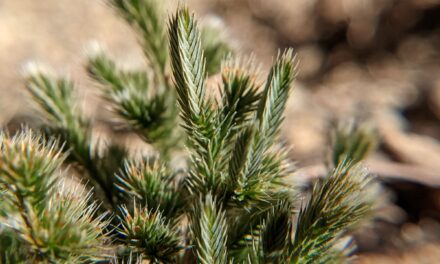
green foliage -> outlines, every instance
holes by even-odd
[[[133,254],[131,251],[130,254],[128,256],[120,258],[115,257],[111,263],[118,264],[141,264],[143,260],[142,259],[142,255],[140,254]]]
[[[170,44],[172,63],[176,89],[178,96],[177,100],[181,110],[181,117],[183,121],[183,126],[187,132],[193,151],[191,158],[195,167],[191,171],[188,180],[188,184],[192,193],[198,193],[203,196],[210,191],[216,194],[220,192],[223,187],[225,176],[223,175],[227,160],[227,154],[223,152],[227,143],[227,137],[228,131],[217,124],[222,123],[225,127],[231,122],[231,118],[222,118],[218,113],[221,111],[214,111],[211,107],[213,102],[205,101],[205,61],[201,45],[200,34],[196,27],[194,16],[190,15],[187,9],[183,9],[178,11],[171,21],[169,26]]]
[[[65,158],[63,154],[56,149],[56,141],[46,142],[40,137],[33,135],[32,131],[26,130],[24,132],[12,137],[4,133],[0,134],[1,147],[0,162],[0,175],[1,173],[0,184],[7,192],[1,196],[6,199],[11,198],[16,203],[21,203],[25,201],[40,212],[44,209],[44,206],[48,199],[47,194],[52,192],[56,183],[56,178],[52,176],[60,167]]]
[[[323,263],[321,258],[331,253],[332,248],[341,236],[343,232],[351,228],[366,216],[370,210],[372,205],[371,197],[367,192],[370,179],[363,168],[351,165],[351,157],[346,161],[342,161],[334,170],[330,172],[328,177],[314,186],[311,199],[305,207],[301,209],[298,218],[297,228],[293,245],[294,250],[292,256],[296,263]],[[319,254],[317,254],[316,248],[320,249]]]
[[[279,149],[279,154],[273,152],[272,146],[275,136],[278,134],[283,112],[287,99],[290,85],[294,75],[294,59],[290,50],[279,57],[272,68],[267,79],[265,88],[261,95],[254,119],[247,127],[243,128],[239,134],[234,150],[232,153],[230,172],[237,182],[237,186],[234,191],[237,201],[248,200],[261,200],[279,184],[279,178],[285,176],[286,172],[282,164],[283,151]],[[274,172],[273,164],[278,173],[267,173]]]
[[[110,0],[110,3],[141,36],[140,41],[149,63],[149,70],[129,71],[120,70],[102,51],[91,55],[88,65],[88,71],[92,77],[104,85],[106,98],[113,103],[114,111],[125,120],[149,143],[154,145],[164,159],[170,157],[172,149],[176,150],[176,146],[183,146],[184,137],[178,127],[178,113],[175,102],[175,91],[169,72],[170,65],[169,50],[165,43],[167,44],[166,27],[163,19],[166,15],[160,2],[156,0]],[[210,73],[215,73],[220,66],[221,60],[230,50],[227,44],[218,37],[218,32],[211,28],[204,28],[205,49],[207,53],[207,66]],[[156,87],[154,91],[148,87]],[[151,80],[146,76],[152,76]]]
[[[164,217],[159,210],[151,210],[139,208],[135,203],[133,212],[131,215],[126,207],[122,207],[123,215],[121,218],[121,226],[118,230],[120,234],[124,237],[125,243],[133,247],[134,251],[140,253],[154,263],[169,263],[175,261],[178,254],[182,249],[177,228],[171,225]]]
[[[180,181],[175,178],[179,175],[175,172],[170,170],[166,165],[162,164],[157,159],[152,161],[148,160],[146,161],[126,163],[125,169],[122,172],[118,178],[119,181],[118,186],[128,198],[134,199],[143,207],[147,207],[151,209],[158,209],[163,215],[169,219],[180,215],[183,211],[185,203],[184,197],[182,197],[182,193]]]
[[[191,227],[198,263],[209,264],[218,264],[227,263],[227,246],[226,248],[227,240],[227,224],[225,214],[221,207],[218,207],[213,197],[209,194],[196,205],[192,213]]]
[[[169,51],[164,45],[167,41],[164,19],[167,15],[164,11],[163,2],[156,0],[109,0],[111,5],[118,11],[127,22],[133,26],[135,30],[139,32],[141,37],[140,41],[145,54],[156,74],[155,77],[165,83],[167,82],[167,69],[169,62]],[[209,74],[216,74],[225,55],[231,52],[229,45],[220,36],[222,32],[216,28],[212,27],[205,27],[202,31],[203,47],[205,51],[207,62],[206,67]]]
[[[78,190],[69,191],[60,188],[59,170],[65,156],[55,149],[56,142],[45,142],[40,136],[35,136],[31,130],[25,130],[12,138],[5,134],[1,134],[1,143],[2,153],[0,157],[0,185],[5,192],[4,199],[15,206],[7,208],[0,227],[0,236],[9,239],[4,241],[10,249],[1,254],[6,254],[9,262],[12,258],[18,261],[22,261],[26,258],[51,262],[63,261],[72,263],[76,261],[97,259],[103,254],[101,244],[104,237],[103,228],[108,224],[103,219],[103,215],[95,216],[97,206],[93,203],[89,203],[91,196]],[[20,245],[22,250],[26,251],[27,255],[19,251],[13,252],[13,245]],[[15,230],[15,234],[10,232]]]
[[[220,68],[221,63],[225,56],[227,54],[231,52],[230,48],[227,43],[223,41],[223,39],[219,37],[223,34],[219,29],[212,27],[204,27],[201,31],[202,44],[205,55],[207,59],[206,64],[206,72],[210,75],[217,73]]]
[[[158,78],[163,77],[166,71],[168,55],[168,50],[163,47],[163,44],[166,43],[165,29],[163,21],[164,12],[159,1],[149,0],[110,0],[111,5],[115,7],[125,19],[129,23],[141,34],[141,42],[144,52],[158,74]]]
[[[17,234],[15,231],[0,224],[0,263],[9,264],[13,264],[18,263],[23,264],[28,259],[29,261],[29,257],[27,254],[25,246],[19,239]]]
[[[206,75],[205,68],[205,58],[202,50],[200,34],[197,28],[194,16],[189,14],[188,9],[180,9],[171,20],[169,27],[170,46],[172,61],[172,66],[176,89],[178,94],[178,102],[181,109],[181,114],[187,130],[191,137],[196,137],[191,132],[191,128],[195,127],[205,120],[197,120],[210,113],[201,112],[205,105],[204,99],[205,97],[205,85],[204,83]]]
[[[48,136],[54,136],[60,138],[63,143],[64,150],[69,150],[69,160],[74,163],[80,165],[81,169],[85,170],[96,187],[105,194],[105,202],[108,207],[114,206],[116,197],[114,190],[115,173],[119,167],[126,155],[124,148],[114,145],[106,146],[105,150],[100,150],[100,147],[92,143],[92,137],[91,124],[82,115],[80,110],[76,106],[73,93],[74,86],[72,82],[63,78],[57,79],[47,71],[34,67],[28,72],[27,81],[27,88],[34,100],[44,112],[46,121],[44,127]]]
[[[176,106],[171,107],[174,103],[175,98],[165,91],[153,93],[150,88],[150,82],[145,71],[124,71],[117,68],[115,63],[101,51],[95,51],[89,58],[88,69],[89,75],[103,85],[105,98],[112,104],[112,109],[118,116],[138,133],[147,142],[155,146],[163,156],[168,156],[170,149],[174,148],[180,143],[175,129],[176,125]]]
[[[264,257],[266,262],[277,263],[281,263],[286,261],[286,253],[287,253],[293,230],[292,217],[292,209],[290,203],[282,200],[270,210],[261,229],[261,244]]]
[[[74,263],[92,260],[99,260],[104,258],[103,247],[104,229],[108,223],[104,219],[105,214],[95,218],[97,206],[94,204],[89,205],[90,199],[90,195],[81,193],[71,194],[66,197],[59,193],[53,196],[48,202],[45,209],[39,214],[30,210],[28,218],[21,220],[30,222],[30,227],[24,222],[18,224],[17,231],[21,233],[21,238],[31,246],[31,250],[35,251],[37,254],[50,261],[65,261],[70,263]],[[77,195],[85,195],[85,197],[74,197]]]
[[[351,161],[353,165],[359,162],[365,158],[373,149],[377,143],[377,136],[374,131],[370,126],[364,125],[360,126],[353,122],[349,123],[340,124],[337,128],[333,130],[331,137],[333,147],[332,158],[333,165],[335,166],[342,162],[347,161]]]
[[[374,134],[360,126],[342,127],[333,136],[332,162],[327,177],[316,182],[310,197],[298,209],[298,200],[304,195],[284,180],[293,172],[287,150],[278,143],[283,114],[296,72],[296,60],[291,49],[276,56],[265,82],[261,80],[253,60],[235,60],[230,57],[219,63],[227,49],[223,42],[216,40],[212,31],[200,30],[195,17],[185,8],[180,8],[170,18],[167,29],[161,6],[155,0],[109,0],[111,4],[141,36],[140,41],[149,63],[146,68],[133,70],[121,69],[102,49],[91,53],[88,59],[87,72],[102,88],[103,96],[123,125],[127,126],[154,149],[153,153],[135,158],[124,148],[111,140],[105,145],[93,131],[93,123],[83,115],[76,101],[73,82],[35,68],[27,74],[27,89],[44,116],[42,128],[38,133],[25,129],[12,138],[6,133],[1,133],[0,174],[0,263],[89,263],[103,260],[115,263],[189,263],[313,263],[344,262],[349,254],[349,245],[339,246],[348,232],[370,213],[373,202],[370,193],[372,189],[371,179],[360,164],[374,144]],[[217,72],[221,65],[220,97],[213,98],[206,84],[206,77]],[[76,188],[70,188],[73,183],[65,183],[60,172],[68,164],[64,174],[78,175],[86,180]]]
[[[269,142],[271,141],[273,136],[277,134],[283,119],[283,112],[285,107],[292,81],[293,81],[295,73],[295,59],[292,50],[288,50],[280,56],[279,55],[276,62],[273,66],[267,79],[266,84],[257,112],[257,118],[260,131],[263,137]]]
[[[223,109],[223,116],[225,117],[232,114],[233,112],[232,129],[235,135],[240,127],[236,127],[241,124],[246,124],[253,116],[254,111],[257,109],[257,104],[260,97],[260,85],[257,81],[256,71],[252,66],[255,62],[251,59],[246,61],[229,58],[223,63],[221,72],[222,76],[222,82],[223,86],[222,93],[221,106]]]

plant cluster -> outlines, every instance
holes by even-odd
[[[345,262],[350,253],[351,243],[342,243],[349,231],[370,213],[373,202],[370,193],[372,186],[370,177],[360,163],[373,145],[372,134],[356,126],[335,130],[331,162],[328,167],[328,176],[315,183],[308,199],[301,191],[284,180],[293,172],[287,151],[278,143],[283,114],[296,72],[296,62],[291,49],[277,55],[265,82],[260,82],[252,60],[233,60],[230,55],[220,66],[219,58],[224,57],[228,45],[199,29],[195,17],[185,8],[178,8],[166,27],[158,0],[110,0],[111,4],[140,35],[140,41],[150,66],[145,70],[123,70],[102,50],[94,51],[89,58],[86,71],[102,88],[104,97],[122,124],[130,128],[156,150],[150,155],[135,158],[123,145],[96,141],[91,122],[85,117],[75,99],[73,82],[37,68],[30,71],[27,77],[27,89],[44,116],[44,124],[36,131],[26,128],[12,136],[4,132],[0,136],[0,263],[85,263],[105,261],[116,263],[193,263],[313,263]],[[220,96],[214,97],[206,85],[206,77],[221,68]],[[83,178],[83,182],[73,189],[65,176],[73,173]],[[185,149],[185,168],[174,166],[176,158]]]

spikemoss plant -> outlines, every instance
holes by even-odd
[[[44,115],[44,124],[37,132],[26,128],[13,136],[1,133],[0,174],[0,263],[88,263],[102,261],[117,263],[140,263],[144,260],[154,263],[304,263],[345,262],[350,253],[350,244],[341,245],[349,231],[370,213],[372,205],[370,177],[360,163],[373,144],[372,135],[357,127],[336,130],[328,176],[316,182],[308,200],[297,188],[286,183],[285,178],[292,173],[287,151],[278,144],[283,114],[296,72],[296,62],[292,50],[281,52],[276,58],[264,84],[257,81],[254,63],[228,58],[221,66],[220,96],[214,98],[206,89],[207,74],[219,68],[218,58],[224,56],[225,44],[218,40],[208,39],[208,53],[204,51],[203,38],[195,17],[185,8],[179,8],[166,25],[158,0],[111,0],[111,4],[140,35],[140,43],[149,62],[148,70],[123,70],[101,49],[90,54],[87,69],[89,75],[101,85],[104,97],[121,122],[130,128],[155,149],[155,153],[140,158],[134,157],[123,146],[112,143],[104,145],[93,139],[92,122],[83,115],[75,100],[73,83],[65,78],[59,78],[37,68],[27,74],[27,90]],[[66,174],[80,175],[86,179],[83,184],[72,191],[64,179]],[[184,168],[175,166],[175,156],[184,150],[186,154]]]

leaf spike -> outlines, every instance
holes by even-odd
[[[296,59],[291,48],[283,53],[278,55],[275,63],[272,67],[266,82],[266,85],[257,112],[257,119],[259,123],[260,131],[269,139],[276,135],[278,132],[283,118],[283,114],[291,87],[291,84],[295,77],[296,71]]]
[[[204,80],[206,76],[205,65],[205,60],[201,44],[200,33],[194,15],[189,13],[188,8],[184,7],[179,9],[171,19],[169,26],[170,46],[172,66],[175,84],[178,95],[178,102],[183,112],[182,115],[185,122],[188,122],[196,116],[200,114],[204,104],[205,89]]]

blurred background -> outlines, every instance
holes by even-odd
[[[300,169],[294,176],[308,181],[322,174],[329,129],[335,121],[356,118],[372,124],[381,138],[377,150],[366,163],[370,171],[377,175],[383,186],[384,199],[372,225],[363,227],[355,236],[358,243],[358,263],[440,263],[440,253],[440,0],[188,0],[190,8],[196,11],[202,22],[221,28],[225,36],[237,54],[254,54],[263,71],[267,70],[280,48],[294,47],[300,62],[298,77],[287,109],[283,135],[286,145],[293,145],[291,157]],[[13,129],[24,121],[32,123],[35,116],[27,98],[21,73],[23,66],[30,61],[39,61],[74,79],[87,107],[87,114],[96,119],[97,129],[112,130],[107,121],[111,115],[102,109],[98,90],[87,77],[84,69],[86,48],[92,42],[100,42],[121,64],[137,67],[145,66],[144,57],[131,28],[106,5],[104,0],[0,0],[0,125]],[[170,1],[168,10],[173,10],[176,1]]]

